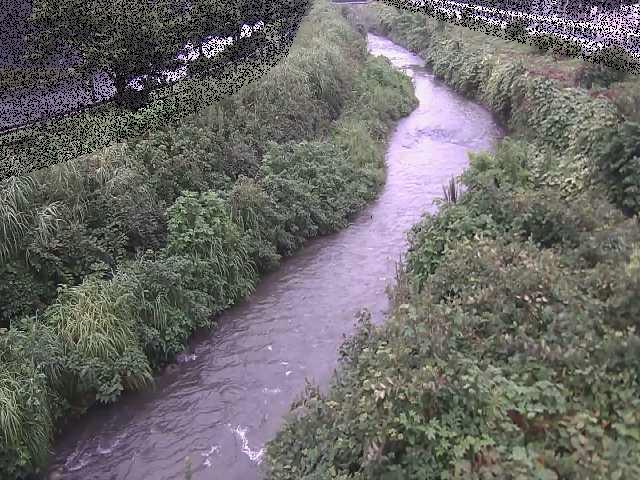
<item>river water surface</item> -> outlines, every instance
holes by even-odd
[[[159,377],[153,390],[125,395],[116,405],[93,409],[60,437],[51,470],[61,472],[63,480],[172,480],[184,478],[184,458],[191,457],[194,479],[254,480],[259,478],[263,444],[274,436],[289,406],[303,389],[305,376],[325,386],[334,370],[343,336],[352,332],[356,315],[363,307],[371,311],[375,321],[382,321],[388,304],[385,288],[393,282],[396,263],[407,247],[406,233],[420,218],[422,213],[434,210],[433,200],[442,196],[442,185],[467,166],[467,152],[491,149],[502,133],[488,111],[450,91],[422,67],[423,60],[385,38],[369,35],[370,53],[385,56],[412,77],[420,104],[410,116],[400,121],[390,139],[387,155],[387,181],[379,197],[344,231],[312,241],[294,257],[284,261],[280,269],[264,278],[250,299],[223,314],[214,330],[195,338],[176,370]]]

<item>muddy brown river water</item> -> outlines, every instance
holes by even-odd
[[[388,144],[386,184],[378,198],[342,232],[312,241],[295,256],[285,261],[279,270],[265,277],[249,299],[220,316],[218,328],[195,337],[176,369],[159,377],[153,390],[125,395],[117,404],[93,409],[59,438],[50,471],[58,471],[64,480],[175,480],[184,479],[184,458],[191,457],[194,480],[254,480],[259,478],[264,443],[274,436],[289,406],[303,389],[305,377],[326,386],[334,369],[343,335],[352,333],[356,314],[365,307],[371,311],[375,321],[382,321],[389,302],[384,289],[393,282],[396,263],[407,247],[406,233],[425,211],[434,211],[433,200],[442,196],[442,186],[451,176],[461,174],[468,162],[467,152],[491,149],[502,133],[489,112],[440,84],[423,66],[423,60],[385,38],[369,34],[370,53],[388,57],[394,65],[412,77],[420,106],[398,124]]]

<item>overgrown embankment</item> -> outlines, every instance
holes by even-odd
[[[466,43],[464,37],[448,38],[436,22],[401,12],[381,8],[383,23],[394,39],[424,53],[441,79],[490,105],[520,138],[503,140],[494,154],[471,155],[471,166],[461,178],[467,192],[441,204],[438,214],[426,216],[410,233],[410,251],[393,295],[394,306],[384,326],[373,327],[365,317],[359,332],[344,345],[340,369],[326,395],[310,387],[294,413],[267,450],[267,479],[541,478],[637,478],[640,474],[640,323],[640,229],[636,218],[629,218],[607,200],[606,195],[631,211],[638,193],[613,178],[599,184],[604,150],[621,162],[638,162],[623,149],[602,149],[600,134],[612,145],[626,145],[614,109],[580,91],[564,89],[550,81],[525,74],[515,61]]]
[[[260,274],[276,267],[282,256],[294,253],[308,238],[338,230],[375,195],[384,177],[384,145],[389,128],[416,105],[409,78],[395,71],[385,59],[367,57],[366,40],[325,3],[318,3],[303,23],[288,57],[263,77],[227,99],[189,118],[180,128],[155,132],[142,139],[102,151],[87,161],[77,161],[3,183],[0,204],[3,217],[0,291],[2,320],[9,329],[0,331],[0,478],[22,478],[44,466],[56,426],[96,401],[113,402],[126,390],[142,388],[152,382],[152,371],[181,351],[194,329],[214,324],[216,314],[250,294]]]

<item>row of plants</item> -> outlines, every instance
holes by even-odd
[[[365,40],[325,2],[318,2],[304,21],[287,58],[262,77],[231,96],[187,119],[179,128],[162,130],[101,151],[85,161],[76,161],[3,184],[3,245],[2,310],[11,327],[0,334],[0,477],[21,478],[42,470],[55,431],[69,418],[83,412],[95,401],[114,402],[126,390],[143,388],[152,381],[153,372],[180,352],[194,329],[214,326],[218,313],[250,294],[261,273],[277,267],[281,257],[292,253],[308,239],[344,227],[352,215],[373,198],[384,179],[384,142],[393,123],[416,107],[410,80],[381,58],[368,58]]]
[[[620,120],[611,116],[609,107],[577,90],[566,90],[525,73],[515,58],[480,51],[461,36],[446,38],[449,27],[384,7],[377,12],[393,38],[426,56],[437,75],[459,90],[471,83],[466,93],[485,101],[512,129],[513,137],[504,139],[493,153],[473,154],[460,182],[449,186],[437,214],[427,215],[411,230],[409,251],[398,275],[390,313],[384,325],[374,326],[364,312],[359,330],[342,346],[340,366],[327,393],[309,384],[275,439],[267,445],[266,474],[267,479],[312,479],[497,478],[520,479],[637,478],[640,474],[640,355],[640,228],[637,217],[630,217],[609,200],[620,198],[609,189],[616,184],[587,181],[598,168],[602,150],[618,144],[638,146],[638,140],[619,136]],[[579,140],[581,128],[596,133],[603,120],[602,131],[610,131],[606,147],[595,141]],[[518,82],[550,89],[547,98],[525,89],[523,98],[516,95]],[[622,148],[611,155],[624,163],[627,154]],[[586,165],[589,176],[570,163]],[[597,114],[593,124],[585,112]],[[426,31],[429,48],[422,43]]]
[[[597,50],[589,48],[576,39],[563,33],[551,33],[544,31],[530,31],[531,22],[523,17],[512,17],[502,22],[488,22],[486,18],[478,17],[474,9],[468,6],[463,6],[458,13],[444,11],[431,2],[427,2],[423,5],[416,5],[411,2],[403,2],[399,5],[393,2],[384,2],[424,13],[437,19],[459,25],[494,36],[518,42],[525,45],[530,45],[536,50],[552,53],[561,57],[582,57],[596,64],[596,69],[626,71],[639,73],[640,61],[637,55],[628,51],[619,43],[613,40],[605,40]],[[578,27],[575,33],[588,37],[593,36],[593,32],[589,33]],[[522,11],[522,7],[515,9]]]

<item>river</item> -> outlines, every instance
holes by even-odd
[[[93,409],[59,437],[51,471],[61,473],[64,480],[179,480],[184,478],[184,458],[191,456],[194,479],[253,480],[259,478],[263,445],[275,434],[291,402],[299,396],[306,377],[326,386],[335,367],[343,335],[352,333],[356,314],[365,307],[371,311],[375,322],[382,321],[389,302],[384,289],[393,283],[396,263],[407,247],[406,232],[420,219],[422,212],[434,210],[433,200],[442,196],[442,187],[451,176],[461,174],[468,162],[467,152],[490,149],[503,133],[488,111],[451,91],[423,68],[423,60],[385,38],[369,35],[370,53],[385,56],[412,77],[420,104],[414,112],[399,122],[390,139],[386,157],[387,181],[379,197],[342,232],[312,241],[295,256],[284,261],[280,269],[264,278],[250,299],[224,313],[213,331],[198,334],[176,369],[159,376],[153,390],[125,395],[117,404]]]

